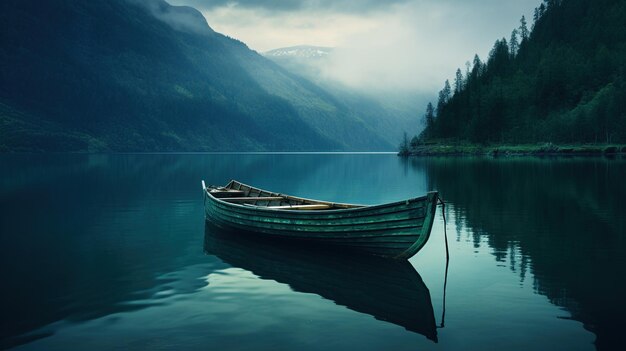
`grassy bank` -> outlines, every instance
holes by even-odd
[[[485,155],[500,156],[561,155],[601,155],[626,154],[626,145],[579,144],[575,145],[558,145],[550,143],[515,145],[507,145],[503,144],[493,145],[461,144],[433,143],[427,143],[423,144],[413,145],[398,153],[399,156],[417,156],[440,155]]]

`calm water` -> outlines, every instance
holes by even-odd
[[[611,349],[623,343],[626,285],[623,278],[626,270],[626,160],[595,158],[547,159],[434,158],[403,160],[388,154],[303,154],[249,155],[215,154],[143,155],[0,155],[0,188],[1,346],[27,350],[185,349],[194,350],[328,350],[557,349],[578,350]],[[406,264],[369,258],[343,258],[326,253],[225,238],[204,223],[200,180],[222,185],[232,178],[283,193],[335,201],[374,204],[420,195],[431,189],[439,190],[446,201],[447,227],[451,255],[447,280],[444,328],[442,322],[445,271],[444,224],[439,210],[429,243]]]

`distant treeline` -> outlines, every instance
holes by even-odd
[[[622,143],[626,141],[626,0],[545,0],[534,10],[533,26],[529,30],[526,18],[521,18],[519,28],[514,29],[509,39],[504,38],[497,40],[486,62],[475,56],[472,63],[467,62],[465,72],[458,68],[452,86],[447,80],[440,93],[437,105],[429,104],[425,115],[426,129],[412,142],[442,139],[480,143],[519,143],[542,142],[573,143]]]

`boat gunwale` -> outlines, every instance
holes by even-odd
[[[234,213],[247,216],[251,215],[257,217],[268,219],[272,222],[279,220],[292,220],[317,221],[321,220],[334,222],[328,224],[335,224],[342,221],[352,219],[357,219],[361,223],[369,222],[368,219],[376,217],[386,217],[393,214],[399,214],[425,208],[420,202],[414,202],[407,205],[404,204],[386,207],[372,209],[355,212],[343,212],[323,213],[329,211],[315,211],[315,213],[302,213],[302,211],[297,211],[283,212],[278,215],[270,211],[259,211],[254,207],[250,206],[238,207],[229,207],[217,202],[212,202],[204,206],[217,210],[215,211]],[[382,222],[387,220],[379,218],[373,222]]]
[[[329,219],[334,223],[318,223],[320,218],[299,218],[297,220],[311,222],[309,223],[293,223],[291,218],[272,216],[266,216],[256,213],[253,215],[257,218],[251,219],[241,212],[229,211],[229,209],[213,206],[213,211],[221,216],[225,216],[229,218],[246,220],[261,223],[283,225],[303,226],[312,227],[342,227],[364,225],[372,225],[394,223],[402,221],[417,220],[415,221],[424,220],[426,216],[425,214],[407,218],[402,218],[388,219],[389,215],[407,213],[414,209],[407,210],[403,209],[397,211],[374,215],[343,217],[343,219]],[[374,221],[346,221],[357,219],[368,219],[374,216],[378,216],[382,219]]]
[[[293,199],[323,204],[345,206],[359,206],[361,207],[320,210],[304,210],[278,209],[268,208],[267,206],[247,205],[233,203],[225,201],[212,195],[206,186],[204,181],[201,182],[205,193],[212,200],[230,207],[264,211],[271,213],[280,213],[291,214],[295,213],[304,214],[326,214],[351,213],[396,206],[407,205],[412,202],[422,201],[426,201],[430,193],[437,193],[437,191],[432,191],[423,196],[387,203],[372,205],[366,205],[331,202],[320,200],[304,198],[278,193],[250,186],[235,180],[231,180],[225,187],[227,187],[235,182],[252,189]]]
[[[407,229],[413,228],[422,230],[423,223],[412,225],[404,225],[391,227],[370,229],[365,227],[369,224],[361,224],[350,227],[347,225],[343,225],[344,229],[336,229],[338,226],[329,226],[325,229],[324,226],[314,226],[306,225],[309,227],[320,227],[318,228],[308,228],[308,230],[298,230],[303,227],[303,225],[297,224],[290,225],[284,224],[262,223],[257,221],[241,219],[235,219],[232,217],[228,216],[228,219],[224,218],[224,221],[241,226],[254,226],[257,230],[270,229],[275,231],[286,232],[309,233],[323,233],[327,234],[336,233],[336,234],[345,233],[371,232],[378,231],[387,231]],[[410,221],[413,219],[405,219],[401,221]],[[386,224],[386,222],[378,222],[382,225]],[[398,221],[395,220],[391,222],[397,223]],[[254,222],[247,224],[243,222]],[[354,228],[359,227],[358,230]]]

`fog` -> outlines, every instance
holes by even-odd
[[[329,76],[355,87],[416,90],[424,92],[431,92],[441,88],[445,79],[454,75],[455,69],[461,67],[465,72],[465,62],[472,59],[475,52],[484,58],[497,38],[510,35],[511,30],[516,26],[523,12],[512,13],[508,22],[494,15],[490,21],[483,8],[457,6],[452,3],[422,1],[399,5],[389,12],[378,15],[376,27],[344,37],[331,57],[330,64],[325,73]]]
[[[368,90],[408,90],[432,94],[442,87],[444,80],[452,78],[457,68],[465,69],[465,61],[471,61],[475,53],[485,59],[495,40],[504,37],[509,38],[511,31],[519,25],[519,20],[524,14],[530,25],[533,8],[540,4],[540,0],[397,0],[393,1],[319,0],[271,1],[251,0],[170,0],[172,4],[194,6],[202,12],[211,26],[217,31],[243,41],[251,48],[260,52],[277,48],[304,44],[335,47],[326,67],[321,68],[325,79],[336,80],[350,87]]]
[[[186,6],[176,6],[172,7],[166,6],[161,6],[164,4],[157,0],[127,0],[130,2],[144,6],[158,19],[166,23],[176,30],[190,32],[205,35],[209,35],[213,33],[213,31],[208,24],[206,19],[198,9]],[[175,1],[171,3],[177,5]]]

